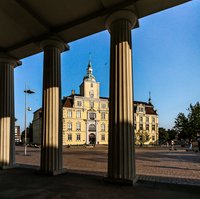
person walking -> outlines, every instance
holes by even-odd
[[[171,140],[171,150],[174,150],[174,142],[175,141]]]
[[[192,142],[192,138],[191,140],[190,138],[189,143],[188,151],[192,151],[193,150],[192,147],[193,147]]]

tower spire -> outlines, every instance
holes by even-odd
[[[96,82],[94,75],[92,74],[93,70],[91,62],[91,61],[90,59],[87,67],[87,73],[84,77],[83,80]]]
[[[148,100],[149,104],[152,104],[151,99],[151,92],[149,90],[149,99]]]
[[[91,66],[91,52],[89,52],[89,63]]]

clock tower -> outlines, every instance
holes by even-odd
[[[99,89],[100,85],[98,81],[97,83],[96,80],[93,74],[92,73],[93,71],[91,61],[89,61],[87,68],[87,74],[84,76],[82,84],[80,86],[80,94],[85,97],[88,98],[90,98],[99,99],[99,95],[100,91]]]

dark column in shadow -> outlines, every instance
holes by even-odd
[[[43,114],[41,142],[41,163],[40,168],[42,173],[51,174],[55,175],[61,173],[63,168],[62,157],[62,117],[61,94],[61,68],[60,64],[61,54],[66,48],[66,45],[62,42],[56,39],[50,39],[42,42],[41,44],[44,50],[44,60],[43,83]]]
[[[14,107],[14,68],[16,65],[20,65],[21,63],[10,57],[4,54],[0,54],[0,168],[5,169],[3,168],[8,168],[13,167],[13,166],[15,162],[15,126]]]

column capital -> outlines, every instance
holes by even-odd
[[[65,43],[65,42],[59,39],[50,37],[40,42],[40,47],[43,49],[50,46],[52,47],[56,47],[57,48],[62,52],[68,50],[69,50],[69,45]]]
[[[19,66],[23,63],[22,62],[13,57],[12,57],[5,53],[1,52],[0,53],[0,63],[5,63],[9,64],[14,67]]]
[[[123,9],[125,10],[119,10],[115,12],[114,12],[107,17],[105,23],[105,25],[106,29],[110,31],[110,26],[115,22],[121,20],[126,20],[130,22],[130,29],[132,29],[136,24],[138,19],[135,13],[131,10]]]

